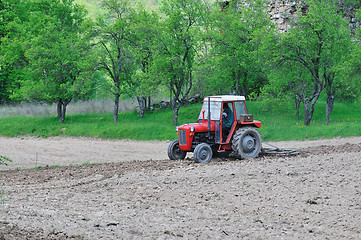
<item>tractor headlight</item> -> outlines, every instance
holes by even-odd
[[[176,126],[176,130],[178,133],[179,126]]]
[[[191,132],[194,132],[195,130],[194,126],[193,128],[192,126],[190,129]]]

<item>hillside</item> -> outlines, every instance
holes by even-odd
[[[97,14],[101,13],[102,11],[100,7],[101,0],[74,0],[75,3],[85,6],[85,7],[89,13],[90,16],[94,18]],[[160,5],[161,0],[132,0],[130,1],[134,3],[134,5],[138,2],[143,3],[147,10],[154,10],[158,8]]]
[[[281,32],[287,31],[290,27],[292,21],[294,21],[297,16],[297,8],[300,2],[299,0],[293,1],[273,0],[269,0],[269,7],[268,11],[272,20],[278,27]],[[354,5],[347,4],[340,2],[340,9],[345,13],[345,17],[350,23],[350,28],[354,30],[358,27],[360,23],[355,16],[355,10],[359,5],[354,6]],[[101,9],[99,6],[101,0],[75,0],[75,2],[84,6],[88,11],[90,16],[94,18],[97,14],[101,13]],[[156,10],[161,4],[161,0],[129,0],[134,3],[134,5],[138,2],[143,3],[147,10]],[[300,5],[304,10],[308,7],[305,5]],[[209,2],[213,2],[216,0],[206,0]],[[223,1],[229,1],[225,0]]]
[[[101,7],[100,9],[100,4],[102,0],[74,0],[75,3],[85,6],[91,17],[95,18],[96,15],[102,12]],[[159,8],[161,4],[162,0],[129,0],[134,4],[132,5],[136,5],[138,3],[142,3],[145,7],[147,9],[151,11],[151,10],[155,10]],[[205,0],[208,2],[213,2],[216,0]]]

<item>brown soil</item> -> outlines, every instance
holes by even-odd
[[[214,159],[208,164],[194,164],[191,153],[185,161],[167,161],[166,150],[169,142],[108,141],[93,139],[60,138],[36,139],[0,138],[0,154],[12,159],[14,163],[0,167],[0,184],[0,239],[178,239],[361,239],[361,137],[351,138],[316,141],[271,143],[280,147],[295,148],[301,151],[300,155],[290,157],[264,156],[252,160],[224,159]],[[43,168],[33,169],[40,164]]]

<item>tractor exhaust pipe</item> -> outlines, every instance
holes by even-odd
[[[208,97],[208,137],[212,136],[211,135],[210,131],[211,132],[210,120],[211,118],[210,103],[210,97]]]

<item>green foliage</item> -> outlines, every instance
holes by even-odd
[[[135,66],[134,72],[131,77],[125,83],[124,92],[130,97],[136,97],[139,103],[140,117],[143,117],[145,109],[150,106],[146,106],[147,99],[149,99],[157,93],[158,93],[161,81],[155,69],[154,62],[154,55],[156,51],[158,43],[158,36],[160,24],[158,15],[154,12],[150,13],[141,6],[139,5],[136,10],[131,19],[130,30],[133,34],[131,36],[131,52]]]
[[[82,77],[81,73],[86,69],[85,62],[89,52],[85,50],[89,47],[88,39],[83,33],[83,27],[85,12],[71,1],[49,1],[42,0],[37,7],[31,13],[30,25],[28,30],[31,38],[29,43],[33,46],[27,50],[25,54],[29,60],[28,70],[29,76],[27,80],[23,82],[22,92],[31,100],[46,101],[50,103],[56,102],[60,99],[77,99],[88,91],[86,77],[82,78],[80,82],[78,78]]]
[[[305,109],[304,124],[307,125],[311,123],[315,104],[325,88],[328,97],[334,97],[336,90],[340,89],[345,83],[345,75],[347,72],[343,67],[344,63],[349,57],[351,42],[350,33],[347,27],[348,23],[338,11],[336,2],[332,1],[324,1],[310,0],[306,3],[310,6],[306,14],[299,11],[298,18],[293,27],[288,32],[283,34],[277,44],[274,48],[272,61],[279,68],[273,68],[270,75],[270,84],[264,88],[267,95],[273,98],[279,99],[280,95],[284,97],[298,98],[304,105]]]
[[[351,52],[351,56],[343,67],[347,71],[349,71],[349,78],[346,79],[347,83],[340,94],[338,94],[341,98],[349,100],[350,99],[361,99],[361,86],[360,88],[361,69],[361,28],[356,30],[355,37],[353,40],[353,43]],[[356,13],[356,17],[361,20],[361,7]]]
[[[98,6],[100,6],[102,1],[100,0],[74,0],[74,2],[85,7],[89,13],[89,16],[94,19],[98,18],[96,17],[105,13],[103,9]],[[133,7],[139,3],[141,3],[148,10],[156,10],[160,7],[161,1],[162,0],[140,0],[138,1],[133,1],[130,3],[134,6]]]
[[[237,1],[233,1],[228,5],[221,8],[219,7],[215,8],[212,17],[213,29],[211,34],[213,46],[206,61],[208,69],[212,69],[211,76],[206,80],[209,90],[214,95],[214,88],[217,94],[229,94],[230,92],[246,96],[252,93],[259,93],[259,89],[267,82],[267,77],[262,71],[260,57],[262,55],[263,47],[272,35],[272,23],[267,12],[267,6],[265,1],[259,0],[241,4]]]
[[[105,10],[105,14],[97,19],[96,30],[100,48],[98,49],[99,63],[100,67],[107,73],[108,79],[106,87],[110,93],[114,95],[115,98],[113,116],[114,121],[117,122],[118,118],[119,98],[123,87],[132,76],[134,69],[134,62],[131,55],[131,48],[132,32],[130,27],[132,18],[134,11],[130,6],[130,0],[103,0],[101,3],[102,8]]]
[[[61,1],[59,0],[34,0],[26,2],[13,0],[8,3],[8,9],[16,9],[14,17],[9,17],[5,29],[10,29],[8,33],[1,39],[2,43],[0,49],[4,56],[0,63],[7,71],[2,73],[12,81],[13,86],[10,97],[15,100],[34,101],[52,103],[61,103],[64,109],[61,113],[62,122],[64,119],[66,106],[72,99],[81,99],[86,97],[92,88],[91,79],[91,70],[92,66],[90,52],[90,40],[89,36],[86,32],[90,24],[85,18],[86,13],[84,9],[74,4],[72,0]]]
[[[4,102],[10,102],[13,91],[19,88],[20,80],[23,76],[25,72],[23,68],[26,65],[25,52],[26,47],[24,43],[26,43],[24,27],[21,25],[28,20],[29,16],[27,13],[29,6],[28,4],[21,4],[19,0],[10,0],[5,2],[0,2],[0,104]]]
[[[74,0],[75,3],[79,5],[84,7],[87,10],[88,14],[91,18],[95,20],[99,15],[104,14],[104,11],[99,7],[101,3],[101,0]]]
[[[200,0],[163,0],[161,9],[161,13],[165,16],[162,22],[161,29],[158,40],[159,42],[159,47],[155,55],[154,62],[158,74],[162,79],[164,84],[169,90],[172,97],[172,106],[174,111],[173,120],[173,124],[177,126],[178,120],[178,112],[181,105],[187,98],[193,84],[193,71],[196,54],[199,47],[198,41],[201,34],[201,27],[207,12],[204,2]]]
[[[263,99],[265,109],[277,109],[290,101],[309,109],[304,121],[307,125],[312,122],[313,109],[325,88],[326,95],[353,101],[360,98],[361,55],[360,32],[356,32],[352,43],[347,21],[342,18],[346,15],[350,16],[350,6],[360,6],[359,1],[353,0],[329,1],[309,0],[302,2],[309,7],[305,12],[299,11],[298,21],[292,22],[288,33],[278,33],[268,16],[268,0],[222,2],[209,0],[108,0],[9,0],[0,2],[0,104],[12,101],[37,101],[43,103],[58,103],[64,118],[67,105],[71,100],[107,97],[112,93],[115,97],[113,115],[114,120],[118,119],[118,100],[122,96],[138,99],[139,110],[146,110],[151,98],[161,94],[171,98],[174,124],[178,122],[178,111],[190,94],[210,95],[235,93],[245,95],[250,99]],[[142,2],[144,7],[140,7],[137,2]],[[91,19],[96,20],[96,27]],[[140,111],[141,118],[145,111]]]

